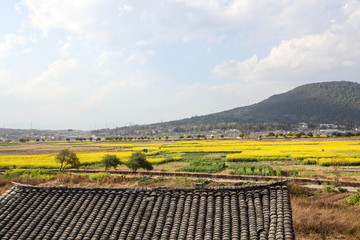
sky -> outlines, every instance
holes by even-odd
[[[360,83],[360,1],[324,0],[127,0],[1,0],[0,8],[0,127],[30,129],[73,129],[90,130],[169,121],[218,112],[259,102],[273,95],[288,91],[300,85],[316,82],[347,80]]]

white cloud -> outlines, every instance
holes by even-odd
[[[0,71],[0,86],[3,86],[9,83],[10,81],[10,73],[9,71],[1,70]]]
[[[69,94],[72,88],[70,85],[65,85],[61,83],[61,77],[66,73],[72,70],[77,66],[78,62],[76,59],[70,59],[65,61],[63,60],[58,60],[54,62],[49,65],[47,70],[40,75],[40,76],[29,79],[27,82],[18,84],[2,93],[6,96],[10,96],[11,95],[21,99],[29,99],[33,98],[38,99],[55,99],[61,96],[65,96]]]
[[[360,42],[359,44],[360,33],[360,3],[351,3],[351,13],[347,12],[348,19],[341,23],[334,24],[322,34],[314,34],[288,40],[281,41],[278,45],[272,48],[268,56],[260,60],[256,55],[243,61],[237,61],[233,60],[227,61],[214,67],[212,71],[217,77],[236,79],[249,82],[288,82],[297,83],[306,81],[304,78],[311,76],[313,80],[318,74],[327,75],[327,79],[319,79],[317,81],[326,80],[332,77],[337,68],[346,66],[342,71],[345,77],[346,71],[358,71],[360,64]],[[349,6],[345,4],[343,11],[349,11]],[[332,79],[336,81],[342,79]]]
[[[135,97],[136,96],[135,92],[147,87],[150,83],[150,80],[138,79],[134,78],[132,79],[128,79],[119,81],[113,80],[106,83],[100,87],[96,89],[96,92],[94,93],[82,103],[80,103],[79,109],[89,109],[95,106],[102,105],[105,99],[111,99],[118,98],[121,91],[122,93],[131,91]]]
[[[21,45],[24,46],[26,43],[26,37],[20,35],[12,34],[6,34],[4,37],[4,41],[2,42],[0,42],[0,57],[5,57],[10,55],[12,49],[13,50],[17,45]]]
[[[127,58],[126,62],[129,63],[143,65],[147,64],[146,63],[148,58],[153,56],[155,55],[155,51],[151,50],[148,50],[144,52],[136,52],[132,54]]]
[[[121,16],[125,14],[130,13],[132,12],[133,8],[131,5],[124,4],[124,5],[119,7],[118,10],[119,11],[118,15]]]
[[[212,0],[208,1],[200,0],[177,0],[177,2],[183,3],[189,7],[195,8],[209,13],[209,14],[223,18],[231,18],[242,19],[249,18],[247,17],[253,13],[257,5],[263,5],[264,3],[263,1],[241,0],[228,1],[218,0]]]
[[[189,99],[194,93],[195,92],[199,90],[202,86],[200,83],[194,83],[196,84],[189,85],[184,87],[178,92],[174,95],[170,101],[172,103],[176,103],[184,101]]]
[[[21,52],[24,54],[31,54],[33,50],[32,48],[28,48],[24,50]]]
[[[109,6],[109,2],[103,5],[103,1],[91,0],[54,0],[50,1],[44,0],[22,0],[21,6],[26,6],[30,13],[30,20],[33,27],[41,30],[46,37],[52,29],[61,29],[87,37],[94,37],[101,32],[101,28],[107,20],[106,15],[101,13],[104,6]],[[104,38],[104,34],[98,37]],[[17,7],[19,10],[20,6]]]
[[[311,33],[324,26],[327,20],[322,13],[328,11],[326,0],[308,1],[297,1],[287,0],[283,1],[271,0],[233,0],[229,1],[219,0],[181,0],[173,1],[159,0],[156,5],[148,1],[132,1],[130,5],[124,1],[106,0],[101,1],[95,0],[54,0],[50,1],[44,0],[22,0],[21,4],[16,7],[20,11],[23,6],[27,7],[32,27],[40,29],[46,37],[52,29],[63,29],[69,34],[73,33],[89,39],[95,39],[103,41],[128,39],[127,44],[140,43],[145,39],[152,39],[154,43],[182,40],[186,42],[200,38],[210,39],[215,38],[230,29],[243,28],[257,28],[264,29],[260,32],[282,29],[276,33],[288,34]],[[293,27],[289,28],[292,24],[296,24],[296,33]],[[303,18],[305,13],[307,17]]]
[[[323,16],[318,13],[328,11],[327,7],[329,4],[326,0],[308,1],[301,1],[287,0],[283,1],[273,0],[176,0],[176,2],[183,4],[192,10],[198,11],[195,17],[193,14],[191,18],[199,20],[197,16],[206,15],[208,16],[207,23],[212,23],[213,27],[227,28],[231,28],[235,26],[239,27],[245,24],[248,26],[254,26],[275,28],[293,25],[297,25],[297,33],[304,31],[309,32],[324,25]],[[293,29],[284,29],[283,27],[282,32],[291,31],[292,33]],[[304,23],[311,23],[303,25],[307,28],[300,26]],[[307,17],[303,18],[305,14]],[[217,24],[213,22],[214,20]]]
[[[67,36],[67,37],[65,42],[61,40],[59,40],[59,43],[62,44],[62,45],[60,49],[60,53],[63,58],[67,58],[70,57],[71,53],[71,48],[73,40],[71,36]]]
[[[108,51],[104,50],[106,51],[102,51],[98,58],[98,66],[102,66],[103,65],[108,61],[110,57],[114,57],[122,55],[122,52],[120,51],[115,51],[117,52],[112,51]]]

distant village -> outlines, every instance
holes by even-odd
[[[300,123],[290,131],[281,130],[273,131],[258,131],[244,132],[240,129],[215,129],[204,131],[199,131],[195,130],[184,132],[177,132],[170,128],[168,129],[155,129],[144,131],[138,130],[123,134],[114,133],[108,129],[101,129],[94,131],[87,131],[71,129],[61,130],[47,130],[25,129],[16,129],[0,128],[0,142],[20,142],[35,141],[39,142],[44,141],[94,141],[111,140],[124,141],[129,140],[172,139],[186,140],[193,139],[216,139],[227,138],[240,139],[246,137],[260,138],[265,137],[269,138],[286,137],[324,137],[356,136],[360,135],[360,128],[355,127],[348,130],[344,125],[328,124],[311,125],[311,127],[306,123]]]

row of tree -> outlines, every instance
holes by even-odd
[[[135,152],[131,154],[131,155],[128,161],[122,163],[119,158],[115,155],[109,155],[111,154],[106,155],[102,158],[101,162],[105,169],[106,170],[110,169],[112,166],[115,170],[120,164],[125,164],[127,167],[135,172],[141,168],[147,170],[153,170],[153,166],[150,162],[146,160],[146,155],[141,152]],[[73,152],[68,149],[64,149],[59,152],[56,156],[56,160],[60,165],[60,171],[64,170],[69,166],[76,168],[80,167],[80,161],[75,152]]]
[[[314,137],[314,133],[312,132],[308,132],[306,133],[302,131],[301,132],[284,134],[282,133],[277,133],[271,132],[266,135],[268,137],[285,137],[289,136],[290,137],[295,136],[296,138],[307,137]],[[345,137],[360,136],[360,132],[332,132],[331,134],[327,134],[328,137]],[[320,135],[315,135],[318,137],[320,137]]]

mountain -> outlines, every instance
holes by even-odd
[[[315,83],[303,85],[285,93],[274,95],[256,104],[207,115],[193,117],[175,121],[145,125],[138,125],[113,129],[92,131],[97,134],[103,133],[105,135],[145,135],[158,131],[158,133],[200,131],[206,131],[214,129],[231,129],[236,128],[245,131],[290,130],[297,124],[301,122],[305,122],[312,125],[323,123],[345,125],[346,127],[353,126],[360,126],[360,84],[354,82],[342,81],[336,81],[334,82],[327,82]]]
[[[301,122],[314,123],[332,123],[348,125],[360,125],[360,84],[354,82],[340,81],[330,82],[315,83],[303,85],[285,93],[274,95],[263,101],[249,106],[240,107],[218,113],[169,122],[174,125],[191,124],[207,124],[228,123],[232,122],[237,123],[271,123],[294,124]]]

